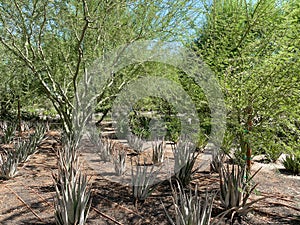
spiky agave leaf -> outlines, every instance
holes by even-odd
[[[90,195],[91,191],[90,187],[89,187],[86,175],[82,174],[79,167],[78,158],[75,149],[71,147],[69,148],[65,147],[61,153],[59,153],[59,173],[55,181],[56,196],[55,207],[55,216],[57,224],[62,225],[72,225],[70,224],[82,225],[86,222],[91,203]]]
[[[176,187],[171,185],[172,191],[172,197],[173,203],[175,210],[175,222],[164,207],[165,212],[171,224],[176,225],[211,225],[211,216],[213,201],[215,195],[206,192],[205,198],[200,197],[198,193],[197,186],[195,187],[195,191],[190,190],[187,195],[183,187],[177,180]]]
[[[127,154],[125,150],[124,149],[120,150],[116,151],[116,152],[113,158],[114,167],[116,174],[120,176],[124,174],[126,170],[126,158]]]
[[[104,138],[100,139],[99,137],[92,136],[91,139],[93,144],[96,146],[98,155],[99,155],[101,161],[106,162],[111,162],[113,159],[113,153],[114,153],[116,149],[115,147],[115,143],[111,140],[107,139],[109,138]]]
[[[175,162],[174,170],[176,178],[180,181],[183,186],[185,186],[189,184],[192,179],[192,175],[196,172],[198,168],[194,168],[195,163],[197,158],[200,153],[196,151],[195,147],[193,144],[186,141],[180,141],[173,150],[174,154]]]
[[[246,165],[242,167],[239,165],[232,165],[232,168],[230,170],[228,163],[226,168],[224,165],[219,172],[220,178],[220,197],[221,203],[224,208],[226,213],[230,215],[232,219],[235,215],[240,216],[245,216],[248,212],[252,210],[252,205],[258,201],[264,199],[262,198],[258,199],[250,202],[248,202],[250,196],[256,188],[258,184],[252,185],[251,182],[254,177],[259,171],[260,169],[251,176],[247,174]]]
[[[19,162],[19,158],[15,151],[8,151],[5,156],[1,154],[0,155],[0,177],[4,179],[10,179],[17,175],[18,172],[17,169]]]
[[[139,161],[139,159],[137,163],[136,161],[135,171],[133,165],[132,165],[131,176],[132,190],[134,202],[143,201],[152,194],[152,193],[156,188],[159,185],[156,181],[158,174],[160,169],[156,170],[154,170],[155,166],[154,165],[150,166],[146,166],[145,162],[144,165],[140,166]]]
[[[143,146],[144,142],[142,138],[142,137],[134,135],[128,135],[127,137],[128,145],[138,154],[142,153],[144,149]]]
[[[297,154],[293,154],[287,155],[285,159],[282,162],[285,168],[285,169],[289,171],[295,175],[296,175],[300,174],[300,155],[299,153]]]
[[[17,124],[15,123],[2,123],[0,129],[2,130],[3,134],[3,135],[0,140],[1,140],[1,143],[6,144],[8,144],[12,142],[15,136],[15,133],[17,128]]]
[[[225,156],[226,156],[224,152],[220,150],[218,151],[213,151],[212,154],[212,160],[210,164],[210,168],[211,172],[214,172],[219,173],[219,172],[221,169],[225,160]]]
[[[91,192],[86,176],[82,174],[79,170],[77,171],[72,170],[72,175],[65,175],[69,177],[69,180],[66,180],[60,188],[56,184],[56,193],[55,216],[57,224],[62,225],[82,225],[86,222],[90,208],[91,204],[90,194]]]
[[[164,140],[160,141],[161,140],[157,140],[153,143],[152,144],[152,160],[154,164],[161,163],[162,163],[164,159],[165,147],[166,147],[165,144]]]

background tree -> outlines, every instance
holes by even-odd
[[[211,2],[203,2],[206,12],[204,23],[198,30],[198,37],[193,43],[193,47],[197,52],[216,74],[225,95],[228,113],[227,128],[233,146],[239,151],[235,152],[242,155],[243,160],[247,152],[247,160],[249,165],[252,150],[256,153],[266,153],[271,160],[276,160],[280,153],[292,148],[299,139],[299,78],[299,55],[300,49],[299,34],[299,2],[293,1],[258,0],[254,2],[239,0],[215,0]]]
[[[0,41],[3,47],[14,56],[7,60],[16,60],[34,77],[36,81],[43,89],[63,121],[65,132],[70,133],[72,129],[71,113],[74,106],[72,101],[75,95],[78,81],[87,71],[88,66],[97,58],[119,45],[145,39],[170,40],[175,37],[182,37],[189,28],[187,22],[193,14],[189,13],[194,3],[186,0],[171,1],[167,0],[154,1],[146,0],[128,1],[120,0],[116,1],[96,0],[45,1],[29,0],[25,2],[4,0],[0,4]],[[112,76],[110,83],[125,83],[116,81],[120,77]],[[110,96],[104,99],[110,100]]]

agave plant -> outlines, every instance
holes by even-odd
[[[128,145],[138,154],[139,154],[144,151],[143,145],[144,141],[143,140],[140,136],[132,135],[128,135],[127,137]]]
[[[179,180],[184,187],[188,185],[192,179],[192,175],[196,172],[198,168],[194,168],[195,163],[197,158],[200,153],[201,152],[196,152],[195,146],[193,144],[186,141],[179,141],[178,143],[173,149],[175,161],[175,165],[174,170],[176,178]]]
[[[56,192],[55,211],[55,215],[56,223],[60,225],[81,225],[85,224],[88,216],[89,210],[91,205],[90,194],[91,193],[86,176],[82,174],[79,170],[77,171],[71,170],[72,172],[64,175],[70,177],[65,181],[61,180],[61,184],[60,189],[56,184]]]
[[[15,146],[16,152],[17,156],[18,154],[19,160],[20,162],[24,162],[28,160],[31,155],[36,153],[37,151],[37,146],[40,144],[44,137],[45,128],[44,127],[39,125],[40,126],[37,126],[35,133],[31,134],[28,139],[29,140],[24,140],[18,139],[18,140]]]
[[[131,166],[132,170],[131,171],[131,175],[132,191],[134,203],[136,206],[138,202],[142,202],[146,200],[152,193],[156,188],[158,184],[156,181],[159,170],[160,169],[154,171],[155,167],[154,165],[150,166],[146,166],[145,162],[144,165],[140,165],[139,160],[136,162],[136,166]],[[131,164],[133,164],[132,162],[131,160]]]
[[[12,124],[4,123],[6,124],[2,123],[0,129],[2,130],[3,134],[3,135],[0,140],[1,140],[1,143],[5,144],[9,144],[14,139],[17,125],[13,123]]]
[[[43,141],[45,136],[46,128],[43,124],[37,124],[35,127],[35,131],[30,137],[30,138],[35,145],[36,147]]]
[[[100,157],[101,160],[105,162],[111,162],[112,160],[112,156],[115,151],[115,143],[112,141],[108,139],[103,139],[103,141],[101,140],[98,147],[99,147],[99,149],[98,153]]]
[[[126,158],[127,154],[125,150],[123,148],[122,150],[118,150],[114,156],[113,159],[114,167],[116,174],[120,176],[124,174],[126,170]]]
[[[199,196],[197,186],[195,187],[195,191],[190,190],[187,194],[184,190],[183,186],[178,182],[176,182],[177,184],[175,187],[171,185],[172,191],[172,197],[173,203],[175,210],[175,222],[164,207],[165,212],[169,220],[172,225],[211,225],[211,215],[214,197],[216,195],[207,193],[204,198]]]
[[[75,150],[73,149],[64,148],[62,152],[63,153],[59,153],[59,173],[55,181],[56,196],[55,201],[55,219],[57,224],[62,225],[84,225],[87,219],[91,204],[91,200],[90,196],[91,192],[86,175],[82,174],[79,167],[77,155]]]
[[[92,143],[96,146],[98,155],[99,155],[101,161],[107,162],[111,162],[113,159],[113,154],[115,151],[115,145],[112,141],[107,138],[100,138],[97,132],[94,131],[93,133],[92,131],[89,138]]]
[[[153,150],[152,159],[153,163],[156,164],[162,163],[164,159],[165,147],[166,147],[165,144],[164,140],[160,141],[161,140],[157,140],[153,143],[152,144],[152,152]]]
[[[20,140],[20,139],[16,142],[15,147],[15,151],[17,156],[19,160],[19,162],[23,162],[27,161],[32,151],[31,149],[31,145],[32,143],[28,141]]]
[[[293,154],[287,155],[283,161],[282,162],[285,168],[285,169],[289,171],[295,175],[296,175],[300,174],[300,155],[299,153],[297,154]]]
[[[19,162],[19,158],[15,151],[8,151],[7,150],[6,155],[0,154],[0,178],[5,179],[9,179],[15,177],[18,171],[17,170],[17,169]]]
[[[248,201],[250,196],[256,188],[258,184],[252,185],[251,182],[254,177],[259,171],[261,169],[257,170],[251,177],[247,172],[246,165],[242,167],[243,166],[237,165],[232,165],[231,170],[227,163],[227,167],[223,166],[219,172],[220,180],[220,197],[221,203],[225,210],[226,214],[231,216],[231,221],[235,217],[245,216],[248,212],[252,210],[252,205],[262,199],[262,198],[257,199],[250,202]]]
[[[210,164],[210,168],[211,172],[214,172],[219,173],[219,172],[221,169],[225,160],[225,156],[226,156],[224,152],[222,151],[213,151],[212,154],[212,160]]]

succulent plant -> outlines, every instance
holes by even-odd
[[[117,151],[116,152],[113,158],[114,167],[116,174],[120,176],[124,174],[126,170],[126,158],[127,154],[125,150],[123,149]]]
[[[195,147],[193,144],[186,141],[179,141],[178,143],[173,149],[174,154],[175,162],[174,170],[176,178],[179,180],[184,187],[188,185],[192,179],[192,175],[196,172],[198,168],[194,168],[195,163],[197,158],[200,153],[196,151]]]
[[[260,169],[255,172],[251,177],[247,172],[246,166],[235,165],[233,164],[230,169],[229,165],[227,163],[227,167],[223,166],[219,172],[220,180],[220,197],[221,203],[225,210],[226,214],[230,215],[232,220],[235,217],[245,216],[248,212],[252,210],[252,205],[262,199],[262,198],[257,199],[250,202],[248,201],[250,196],[256,188],[258,184],[252,185],[251,181],[252,181],[253,177],[258,173]]]
[[[91,132],[89,138],[92,143],[96,148],[96,152],[97,152],[99,156],[101,161],[105,162],[109,162],[113,161],[113,154],[115,151],[115,145],[113,141],[108,139],[109,138],[101,138],[96,131],[92,131],[94,132]]]
[[[0,154],[0,177],[3,179],[10,179],[14,177],[17,173],[18,172],[17,169],[19,162],[19,158],[15,151],[7,151],[5,155],[4,154]]]
[[[196,186],[194,191],[190,190],[187,194],[184,190],[183,186],[178,182],[176,182],[176,186],[171,185],[172,189],[172,197],[173,203],[175,210],[175,222],[164,207],[166,214],[169,220],[172,225],[211,225],[211,215],[214,197],[216,195],[206,192],[205,197],[200,197]]]
[[[91,203],[90,195],[91,193],[90,187],[89,187],[86,175],[83,175],[79,170],[75,171],[76,170],[71,170],[71,175],[69,172],[64,176],[70,178],[65,180],[61,180],[61,185],[59,188],[56,184],[56,190],[55,213],[55,219],[57,224],[62,225],[82,225],[86,222],[88,215]]]
[[[144,150],[143,146],[144,142],[142,138],[140,136],[132,135],[128,135],[127,137],[128,145],[138,154],[140,154]]]
[[[153,143],[152,144],[152,152],[153,152],[152,156],[152,160],[154,164],[158,164],[163,162],[164,158],[165,148],[166,147],[165,144],[164,140],[160,141],[161,140],[157,140]]]
[[[106,139],[101,140],[101,141],[98,146],[99,148],[98,154],[99,154],[101,161],[108,162],[110,162],[114,159],[112,158],[114,151],[115,153],[115,143],[113,141],[106,138]]]
[[[14,123],[1,123],[1,124],[0,128],[3,133],[3,136],[1,136],[0,141],[0,143],[4,144],[8,144],[12,142],[15,136],[16,129],[17,125]]]
[[[84,225],[86,222],[91,204],[91,200],[90,196],[91,192],[86,175],[82,174],[80,170],[77,156],[76,151],[72,146],[65,146],[59,154],[59,159],[58,164],[59,168],[57,177],[55,179],[55,187],[56,191],[55,204],[55,219],[57,224],[62,225]]]
[[[154,165],[150,166],[147,166],[144,162],[144,165],[140,165],[139,160],[134,167],[133,165],[132,166],[131,174],[132,192],[133,196],[134,204],[137,205],[137,202],[142,202],[148,198],[156,188],[158,184],[156,181],[159,170],[155,170],[155,166]],[[132,162],[130,163],[133,164]]]
[[[290,154],[285,157],[282,162],[286,170],[289,171],[295,175],[296,175],[300,174],[300,153],[296,153],[298,154]]]
[[[210,168],[211,172],[214,172],[219,173],[219,172],[221,169],[225,160],[225,156],[226,156],[224,152],[222,151],[213,151],[212,154],[212,159],[210,164]]]

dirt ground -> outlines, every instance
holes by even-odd
[[[47,139],[40,147],[40,151],[31,157],[28,162],[20,166],[18,175],[13,179],[5,181],[0,180],[0,224],[55,224],[54,217],[54,201],[55,191],[53,183],[52,174],[57,172],[56,159],[56,152],[60,147],[57,141],[57,132],[48,133]],[[144,224],[169,224],[163,206],[172,214],[172,205],[170,185],[168,181],[161,183],[153,194],[143,203],[135,207],[132,200],[130,185],[119,183],[107,178],[102,172],[87,164],[86,165],[86,172],[90,177],[92,185],[92,205],[87,223],[92,225],[117,224],[131,225]],[[253,225],[274,224],[288,224],[293,225],[300,224],[300,177],[286,174],[280,163],[268,164],[264,164],[255,160],[252,169],[254,171],[261,167],[263,167],[254,180],[259,183],[254,195],[251,196],[251,200],[262,197],[268,197],[254,205],[254,210],[245,217],[239,222],[236,221],[235,224]],[[200,171],[196,173],[189,187],[193,188],[197,185],[199,190],[204,193],[206,189],[211,190],[218,190],[218,174],[210,174],[207,167],[203,167]],[[213,217],[220,212],[218,198],[217,199]],[[228,224],[228,222],[223,222],[220,224]],[[97,163],[97,159],[92,162]]]

